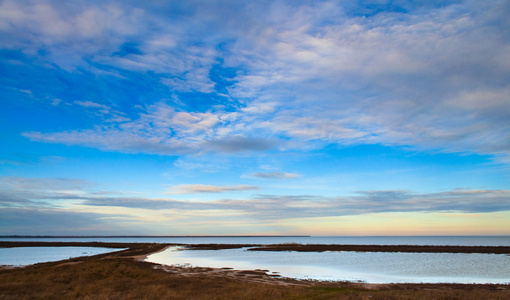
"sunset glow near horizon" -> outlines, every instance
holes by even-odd
[[[381,1],[8,1],[0,1],[0,235],[510,235],[510,1]]]

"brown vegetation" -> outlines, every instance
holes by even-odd
[[[262,245],[248,244],[188,244],[190,245],[185,245],[187,250],[216,250],[233,249],[251,247],[259,247]]]
[[[510,290],[508,285],[417,284],[389,284],[379,285],[358,283],[303,281],[275,278],[267,274],[265,270],[238,271],[226,269],[200,268],[192,268],[165,266],[139,261],[132,259],[163,249],[169,245],[162,244],[130,244],[131,248],[125,251],[57,262],[39,264],[20,268],[0,270],[0,299],[179,299],[510,299]],[[81,242],[79,246],[88,246]]]
[[[345,245],[333,244],[329,245],[323,244],[305,244],[288,243],[284,244],[263,245],[243,244],[197,244],[185,245],[188,250],[213,250],[230,249],[250,247],[247,251],[287,251],[310,252],[341,251],[370,252],[398,252],[421,253],[474,253],[497,254],[510,254],[510,247],[506,246],[461,246],[429,245]]]

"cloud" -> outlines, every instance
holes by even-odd
[[[252,195],[245,198],[208,200],[209,201],[181,200],[161,198],[113,196],[120,193],[107,193],[84,187],[82,182],[69,179],[65,180],[46,178],[36,179],[30,178],[4,177],[0,186],[0,213],[19,212],[19,217],[11,216],[6,219],[18,225],[30,215],[40,219],[26,220],[27,228],[54,215],[56,219],[41,227],[54,230],[58,220],[75,217],[77,222],[69,221],[70,226],[74,226],[81,231],[87,228],[100,231],[95,224],[108,224],[122,228],[130,228],[139,223],[149,226],[163,222],[184,222],[188,224],[199,222],[206,224],[219,224],[246,220],[266,222],[277,222],[290,219],[332,217],[378,213],[409,212],[452,213],[485,213],[510,211],[510,190],[489,190],[457,189],[435,193],[418,193],[402,190],[390,190],[360,191],[350,195],[331,197],[312,195]],[[244,191],[255,191],[258,187],[243,185],[230,186],[181,185],[171,188],[169,192],[173,194],[188,193],[218,193]],[[89,227],[83,227],[87,220],[92,222]],[[228,216],[228,221],[222,218],[219,216]],[[44,187],[45,182],[50,185]]]
[[[103,150],[136,153],[171,154],[192,152],[211,134],[212,127],[218,122],[217,117],[210,113],[197,113],[177,112],[172,108],[164,104],[157,104],[149,107],[148,113],[141,114],[138,119],[130,122],[123,118],[118,121],[126,121],[120,125],[110,124],[94,129],[51,133],[31,132],[26,132],[22,135],[34,141],[54,143],[61,143],[69,145],[79,145],[98,148]]]
[[[208,173],[213,173],[222,172],[231,169],[233,166],[234,161],[229,158],[231,157],[220,154],[210,153],[206,155],[190,156],[184,156],[180,157],[175,161],[173,165],[178,168],[185,170],[197,171]]]
[[[257,211],[259,215],[274,218],[288,218],[321,217],[352,215],[359,215],[371,213],[394,212],[453,212],[474,213],[504,211],[510,210],[510,206],[506,200],[510,194],[509,190],[472,190],[460,191],[456,190],[448,192],[425,194],[418,194],[405,191],[370,191],[361,193],[356,196],[346,197],[292,196],[260,196],[254,199],[240,202],[232,201],[218,201],[224,205],[231,205],[235,207],[243,207],[247,210]]]
[[[82,198],[84,205],[89,206],[106,206],[117,207],[132,208],[152,210],[175,209],[184,211],[185,210],[192,209],[191,205],[185,201],[181,201],[170,199],[151,199],[139,197],[104,197],[97,196],[93,197],[86,197]]]
[[[314,140],[333,141],[339,143],[348,144],[357,143],[361,140],[365,139],[371,133],[364,130],[360,130],[355,128],[348,128],[348,121],[344,120],[332,120],[316,119],[313,117],[304,117],[279,115],[271,121],[264,123],[263,126],[273,128],[290,136],[307,140]]]
[[[68,145],[78,145],[98,148],[103,150],[133,153],[145,153],[171,155],[182,154],[190,154],[214,152],[232,153],[250,151],[263,151],[277,148],[278,140],[258,137],[249,137],[224,131],[223,125],[232,121],[231,114],[219,111],[215,113],[211,112],[202,113],[179,111],[164,103],[156,103],[140,114],[138,119],[134,120],[118,116],[110,120],[103,126],[97,126],[93,129],[49,133],[35,132],[25,132],[21,134],[33,141],[52,143],[62,143]],[[118,125],[110,123],[116,120],[123,123]],[[95,104],[85,103],[90,107]]]
[[[241,109],[242,112],[245,112],[249,114],[267,114],[272,113],[276,110],[275,105],[277,104],[273,103],[253,103],[248,106]]]
[[[205,149],[209,149],[215,151],[230,153],[249,151],[262,151],[274,149],[278,144],[277,140],[273,140],[261,138],[253,138],[241,136],[236,136],[219,139],[208,141],[205,144]]]
[[[192,185],[180,185],[174,186],[168,189],[167,190],[167,194],[184,194],[207,193],[219,193],[241,191],[251,191],[260,189],[256,186],[247,185],[225,186],[204,185],[200,184],[194,184]]]
[[[274,172],[268,172],[270,173],[253,173],[252,175],[255,177],[267,179],[285,179],[298,178],[303,176],[295,173]]]
[[[114,47],[119,43],[119,37],[128,37],[139,32],[139,26],[134,24],[138,18],[142,17],[143,13],[140,9],[121,7],[117,5],[104,3],[100,5],[92,3],[88,5],[79,4],[73,5],[62,4],[51,1],[43,1],[36,3],[21,3],[17,1],[3,1],[0,7],[0,17],[2,21],[0,28],[8,38],[9,43],[2,43],[3,48],[23,48],[25,53],[34,54],[42,48],[46,48],[46,56],[60,66],[66,69],[73,69],[79,66],[84,66],[82,55],[95,55],[99,51],[105,48]]]
[[[104,215],[94,213],[74,212],[65,211],[50,209],[45,210],[26,208],[2,208],[0,211],[0,234],[5,235],[76,235],[77,233],[85,235],[93,235],[97,234],[114,235],[124,231],[118,226],[104,219]]]
[[[0,182],[1,186],[22,190],[35,190],[39,191],[44,190],[49,190],[53,191],[62,190],[80,190],[89,187],[93,185],[93,183],[83,180],[78,179],[60,178],[31,178],[25,177],[5,176],[0,177]],[[56,159],[60,159],[57,156]]]
[[[95,185],[91,182],[76,179],[60,178],[34,178],[7,176],[2,176],[0,179],[0,207],[21,208],[41,208],[45,209],[61,207],[62,202],[71,202],[75,200],[79,200],[87,191]]]
[[[412,193],[408,191],[371,191],[361,192],[354,196],[328,197],[305,195],[291,195],[285,196],[261,195],[251,199],[231,199],[208,201],[182,201],[167,199],[125,198],[111,198],[91,197],[86,199],[84,204],[94,206],[113,206],[159,210],[164,209],[173,209],[179,211],[230,211],[237,212],[242,215],[248,214],[253,218],[264,220],[279,220],[293,218],[326,217],[369,214],[374,213],[399,212],[432,212],[447,213],[451,212],[474,213],[482,213],[504,211],[510,211],[510,205],[507,200],[510,195],[510,190],[454,190],[448,192],[424,194]]]
[[[151,139],[132,133],[115,130],[91,130],[64,132],[49,134],[45,134],[38,132],[26,132],[22,135],[33,141],[38,141],[50,143],[60,143],[68,145],[78,145],[92,147],[107,151],[115,151],[131,153],[169,154],[184,153],[189,152],[189,147],[178,140],[172,139],[165,140],[163,137],[155,136]]]
[[[340,145],[366,144],[403,145],[429,151],[487,154],[504,158],[510,154],[510,105],[507,100],[510,89],[510,47],[508,15],[510,7],[505,1],[456,1],[445,5],[407,3],[386,9],[376,5],[367,10],[363,5],[332,1],[308,2],[285,2],[227,3],[218,0],[207,4],[148,3],[135,6],[128,3],[84,2],[72,5],[49,1],[31,2],[3,1],[0,7],[0,46],[4,49],[18,50],[44,69],[59,68],[67,72],[91,72],[90,81],[96,76],[129,78],[129,83],[149,86],[158,92],[146,106],[146,111],[132,119],[118,114],[91,128],[72,128],[59,132],[41,132],[35,129],[23,134],[34,141],[86,146],[111,151],[176,155],[213,151],[226,153],[319,148],[332,143]],[[186,94],[180,111],[162,105],[171,94]],[[206,101],[197,101],[195,96],[207,93]],[[82,101],[78,105],[93,107],[94,102]],[[113,126],[120,121],[126,126]]]
[[[254,39],[263,47],[254,46],[247,56],[258,58],[244,61],[248,70],[238,77],[232,93],[241,97],[263,98],[267,95],[279,100],[280,110],[265,125],[293,138],[349,144],[378,143],[389,145],[408,145],[423,149],[438,149],[451,152],[508,153],[508,123],[501,121],[510,117],[505,94],[509,84],[507,80],[510,70],[506,59],[509,40],[494,38],[501,35],[501,22],[507,24],[501,11],[508,11],[509,7],[501,3],[483,8],[484,4],[467,1],[452,5],[421,10],[411,10],[407,13],[381,12],[368,18],[348,17],[340,13],[337,21],[327,26],[320,22],[327,15],[317,7],[298,8],[287,5],[276,30],[260,31]],[[497,150],[489,150],[484,145],[496,145]],[[285,26],[297,23],[302,26]],[[478,143],[481,138],[487,142]]]
[[[189,201],[170,199],[159,199],[139,197],[103,197],[104,193],[99,194],[90,189],[90,184],[79,180],[69,179],[3,177],[1,186],[3,204],[18,201],[30,202],[43,208],[54,200],[71,200],[81,205],[102,206],[112,206],[153,209],[208,210],[234,210],[262,216],[270,215],[276,218],[279,213],[284,218],[291,216],[302,217],[311,215],[318,216],[334,216],[360,214],[379,212],[449,212],[453,211],[469,213],[503,211],[510,210],[510,204],[507,200],[510,195],[510,190],[486,190],[458,189],[436,193],[416,193],[401,190],[361,191],[349,196],[328,197],[309,195],[289,195],[285,196],[267,195],[259,195],[250,199],[229,199],[206,201]],[[179,185],[168,189],[171,194],[190,193],[219,193],[235,191],[254,191],[259,189],[255,186],[243,185],[229,186],[194,185]]]
[[[111,107],[97,103],[90,101],[75,101],[74,103],[83,107],[90,108],[101,108],[104,110],[108,110],[108,112],[111,108]]]
[[[209,93],[214,92],[214,83],[208,76],[208,69],[201,69],[186,73],[182,78],[162,78],[160,82],[172,88],[173,90],[183,92],[194,92]]]

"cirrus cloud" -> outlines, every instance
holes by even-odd
[[[240,191],[251,191],[260,189],[256,186],[247,185],[225,186],[208,185],[198,184],[193,184],[189,185],[177,185],[167,189],[166,194],[185,194],[208,193],[220,193]]]
[[[258,173],[253,173],[252,176],[260,178],[269,179],[285,179],[298,178],[302,176],[302,175],[294,173],[276,172],[270,172],[266,173],[260,172],[256,172]]]

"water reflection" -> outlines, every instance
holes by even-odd
[[[95,247],[16,247],[14,248],[0,248],[0,265],[19,266],[23,266],[38,263],[63,260],[76,257],[89,256],[122,250],[124,249],[118,249]]]
[[[239,269],[267,269],[287,277],[307,279],[360,281],[372,283],[402,283],[406,282],[413,283],[425,282],[430,283],[446,282],[451,283],[510,283],[510,256],[505,255],[485,254],[427,253],[335,252],[281,252],[247,251],[243,249],[213,250],[181,250],[175,246],[162,252],[148,256],[147,260],[151,262],[170,265],[186,265],[221,268],[228,267]]]

